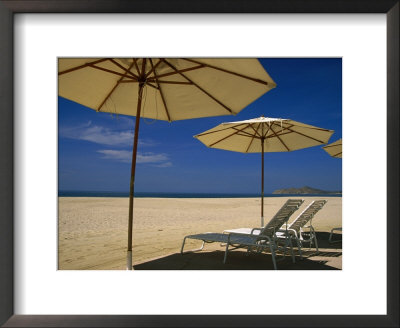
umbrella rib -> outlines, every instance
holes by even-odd
[[[275,135],[287,150],[287,151],[291,151],[290,150],[288,147],[283,141],[276,133],[273,129],[272,126],[274,123],[272,123],[270,127],[270,129]]]
[[[287,123],[285,122],[283,123],[290,124],[292,125],[290,127],[296,126],[302,128],[312,129],[315,130],[324,131],[328,132],[333,130],[320,128],[319,127],[309,126],[302,126],[291,123]]]
[[[265,134],[263,136],[264,139],[268,138],[267,137],[268,132],[272,129],[271,128],[272,124],[270,125],[269,125],[267,130]]]
[[[234,75],[250,80],[261,84],[267,85],[271,84],[269,82],[254,78],[238,73],[231,71],[215,66],[199,62],[195,60],[186,58],[182,58],[187,61],[191,62],[204,65],[204,67],[208,67],[213,69],[222,71],[226,73]]]
[[[293,130],[290,128],[286,127],[285,129],[286,129],[292,132],[303,136],[318,142],[323,144],[326,143],[322,141],[314,138],[310,136],[304,134],[300,132]],[[331,130],[326,130],[329,131]]]
[[[342,154],[342,152],[340,152],[331,156],[335,157]]]
[[[66,73],[67,73],[84,68],[90,66],[90,64],[96,64],[110,59],[108,58],[102,58],[104,59],[97,60],[90,63],[86,63],[82,65],[71,68],[58,73],[58,75],[62,75]]]
[[[137,63],[137,59],[135,58],[133,58],[133,61],[138,74],[139,75],[140,75],[140,71]]]
[[[149,86],[157,90],[159,90],[159,86],[158,88],[157,86],[152,84],[148,82],[147,81],[145,85],[148,86]]]
[[[152,68],[150,69],[148,73],[146,73],[145,78],[146,78],[152,73],[154,72],[157,67],[162,61],[160,58],[156,65],[153,65],[152,60],[150,57],[149,59],[151,63]]]
[[[241,135],[244,136],[252,137],[255,135],[248,132],[240,130],[235,127],[232,127],[232,129],[236,130],[242,133]]]
[[[158,80],[158,83],[171,84],[180,84],[187,85],[191,85],[194,84],[190,82],[176,81],[170,81],[162,80]]]
[[[266,136],[271,129],[272,124],[267,126],[269,127],[268,128],[266,132],[265,131],[265,135],[264,133],[261,138],[262,142],[262,152],[264,152],[264,145],[266,137]],[[260,123],[257,129],[258,130],[261,124],[265,124],[264,123]]]
[[[142,70],[140,74],[141,77],[144,77],[145,75],[146,59],[147,58],[142,58]]]
[[[248,125],[244,127],[240,130],[238,130],[231,134],[227,136],[226,136],[219,140],[209,145],[209,147],[211,147],[220,142],[236,134],[237,134],[248,127],[249,125],[248,123]]]
[[[124,71],[128,73],[136,79],[138,79],[138,76],[134,74],[134,73],[130,71],[130,69],[127,71],[126,67],[123,66],[117,62],[113,59],[110,59],[111,62],[120,68]],[[133,62],[130,66],[131,67],[133,66]]]
[[[135,80],[127,80],[123,81],[118,82],[120,83],[140,83],[139,81]],[[158,87],[153,84],[152,84],[147,81],[146,82],[145,84],[150,86],[158,90]]]
[[[256,135],[254,134],[245,152],[248,153],[248,151],[253,141],[256,137]]]
[[[182,73],[177,70],[174,66],[164,59],[163,60],[166,64],[172,68],[179,74],[183,77],[190,82],[192,82],[194,86],[195,86],[204,93],[232,114],[234,113],[230,108],[225,105],[220,101],[210,94],[205,90],[195,83]]]
[[[160,93],[161,98],[163,103],[166,114],[169,122],[171,122],[171,119],[169,113],[164,96],[162,89],[160,84],[158,84],[158,78],[156,72],[155,67],[153,65],[152,59],[150,57],[150,63],[153,68],[154,67],[154,71],[155,81],[157,86]],[[161,59],[160,60],[161,62]]]
[[[293,131],[289,130],[289,129],[295,125],[287,123],[286,124],[290,125],[286,127],[285,126],[279,125],[274,121],[273,122],[272,120],[271,125],[276,125],[276,126],[281,128],[281,133],[279,135],[288,134],[286,133],[282,133],[284,130],[288,130],[289,132],[287,133],[291,133]],[[267,138],[267,134],[265,134],[266,139]]]
[[[262,136],[258,133],[258,129],[261,123],[259,123],[259,125],[257,129],[254,128],[252,124],[250,124],[250,126],[259,137],[262,138]]]
[[[162,74],[157,77],[160,78],[172,75],[176,75],[176,74],[185,72],[202,68],[205,66],[203,65],[200,65],[196,66],[180,70],[179,70],[172,72]]]
[[[105,103],[109,98],[111,95],[115,90],[125,76],[122,76],[116,83],[109,93],[105,98],[97,109],[97,111],[101,111],[100,110]],[[126,69],[125,67],[125,75],[127,75],[133,65],[133,63]]]
[[[318,127],[308,126],[304,126],[298,125],[291,123],[287,122],[285,122],[289,120],[282,120],[280,121],[284,124],[288,124],[288,126],[287,127],[283,126],[279,126],[276,122],[273,122],[273,124],[277,125],[277,126],[282,128],[283,130],[288,129],[288,130],[293,127],[306,128],[308,129],[322,131],[327,132],[332,131],[332,130],[320,128]],[[290,131],[294,132],[291,130],[290,130]]]
[[[288,132],[280,133],[277,134],[280,136],[288,134],[292,133],[294,133],[289,131]],[[265,139],[268,139],[276,137],[275,135],[271,135],[269,136],[265,136]],[[269,132],[268,130],[267,132]]]
[[[206,135],[213,133],[219,132],[230,129],[233,127],[231,126],[228,127],[223,129],[212,131],[207,131],[203,133],[201,133],[197,135],[194,136],[197,137],[198,137]],[[244,123],[236,125],[236,127],[241,126],[244,124],[248,124],[247,123]]]
[[[101,67],[96,66],[93,64],[89,64],[88,67],[89,67],[103,71],[116,75],[128,78],[128,76],[127,76],[124,74],[111,70]],[[134,79],[130,77],[129,78],[133,80]]]
[[[242,137],[253,138],[254,135],[244,134],[238,133],[237,135]]]
[[[342,146],[342,144],[329,144],[331,145],[327,145],[323,147],[324,149],[332,147]]]

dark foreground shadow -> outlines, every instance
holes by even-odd
[[[204,250],[199,252],[187,252],[183,254],[176,253],[134,265],[134,270],[273,270],[272,256],[267,253],[248,253],[241,249],[230,251],[228,255],[227,263],[223,265],[224,251],[220,250],[207,250],[207,245]],[[334,234],[332,240],[339,242],[329,243],[329,232],[317,232],[317,236],[320,252],[317,254],[314,246],[309,249],[308,244],[303,244],[303,261],[299,258],[296,246],[294,249],[296,257],[296,263],[293,263],[290,256],[277,256],[277,262],[278,270],[340,270],[342,251],[341,234]]]
[[[177,253],[135,265],[133,270],[273,270],[272,258],[270,254],[263,253],[261,254],[254,253],[247,255],[245,252],[237,250],[229,252],[227,263],[223,265],[222,261],[224,257],[224,251],[204,251],[193,253],[189,252],[182,255]],[[314,259],[308,258],[301,259],[296,255],[296,263],[292,263],[292,259],[288,256],[278,256],[277,261],[278,270],[338,270],[337,268],[327,265],[327,261],[320,257]]]
[[[330,234],[329,232],[317,232],[317,238],[319,246],[319,247],[323,248],[340,249],[342,248],[342,234],[338,234],[334,233],[332,235],[332,242],[329,242],[329,238]]]

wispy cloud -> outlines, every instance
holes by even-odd
[[[130,162],[132,157],[132,153],[131,151],[123,150],[98,150],[97,152],[102,154],[105,155],[101,158],[114,160],[122,162]]]
[[[116,131],[109,128],[93,124],[90,121],[83,125],[71,127],[64,127],[60,128],[60,136],[68,138],[75,139],[83,140],[99,144],[111,146],[118,146],[122,147],[131,146],[133,142],[134,133],[132,130],[128,130]],[[152,146],[155,144],[150,140],[139,140],[139,145],[144,146]],[[123,120],[133,121],[128,118],[123,118]]]
[[[116,115],[116,119],[118,123],[118,125],[122,126],[123,128],[132,129],[134,129],[133,128],[135,124],[135,120],[131,118],[124,116]]]
[[[168,167],[173,166],[169,159],[168,155],[160,153],[159,154],[153,153],[137,153],[137,163],[140,164],[142,163],[155,164],[154,166],[161,167]],[[124,150],[99,150],[96,152],[103,154],[103,159],[108,159],[123,162],[129,163],[132,158],[132,151]]]
[[[137,156],[137,163],[159,163],[164,162],[169,160],[168,156],[166,154],[144,153],[138,153]]]
[[[163,168],[167,167],[171,167],[172,166],[172,162],[166,162],[164,163],[159,164],[155,164],[152,166]]]

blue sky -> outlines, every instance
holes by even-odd
[[[329,142],[333,142],[342,137],[342,61],[336,58],[282,59],[267,58],[259,60],[277,84],[276,88],[267,93],[244,109],[237,116],[224,116],[178,121],[171,123],[147,119],[141,120],[136,173],[135,191],[142,192],[238,193],[259,193],[261,180],[261,155],[240,153],[208,148],[192,137],[223,122],[243,120],[261,116],[286,118],[335,131]],[[58,98],[58,129],[59,133],[58,150],[59,191],[129,191],[130,171],[135,117],[99,113],[63,98]],[[342,190],[342,160],[330,157],[320,146],[297,151],[265,154],[265,192],[270,193],[277,189],[283,188],[309,186],[325,190]]]

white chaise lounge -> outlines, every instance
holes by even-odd
[[[277,250],[283,250],[284,255],[288,246],[290,247],[293,263],[295,263],[295,259],[290,236],[287,233],[286,238],[279,238],[285,240],[283,247],[278,247],[276,242],[277,238],[276,233],[295,211],[300,207],[304,200],[302,199],[289,199],[269,222],[264,228],[255,228],[250,231],[250,233],[209,233],[211,232],[185,236],[183,242],[181,249],[181,254],[183,254],[184,246],[187,239],[193,239],[203,241],[202,247],[197,250],[202,250],[205,243],[210,243],[217,242],[226,244],[223,263],[226,263],[226,261],[229,250],[240,248],[246,248],[248,252],[253,251],[261,252],[269,249],[271,253],[274,269],[277,269],[275,254]]]
[[[304,242],[310,244],[310,249],[313,244],[315,244],[316,252],[319,253],[318,243],[315,230],[312,225],[312,220],[318,211],[322,209],[327,202],[327,200],[315,200],[309,204],[291,224],[283,231],[282,232],[283,234],[287,230],[293,237],[297,239],[302,247]],[[300,254],[302,249],[299,249]],[[308,229],[308,231],[305,230]]]
[[[291,236],[295,238],[297,243],[300,256],[302,256],[301,251],[301,247],[303,246],[303,242],[310,243],[310,248],[314,242],[317,254],[319,252],[317,239],[315,231],[312,225],[312,219],[316,214],[327,202],[327,200],[315,200],[310,203],[298,216],[290,225],[286,224],[278,231],[277,230],[276,236],[279,238],[286,238],[286,233],[289,232]],[[248,228],[239,228],[237,229],[225,230],[224,233],[249,233],[254,229]],[[260,232],[258,231],[254,231],[254,235]],[[308,227],[309,231],[305,231]]]

